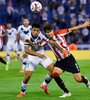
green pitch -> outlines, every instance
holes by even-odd
[[[5,67],[4,65],[0,63],[0,100],[59,100],[61,99],[57,97],[60,95],[62,95],[63,92],[60,90],[54,81],[53,79],[50,84],[49,83],[48,88],[50,93],[49,95],[45,94],[41,88],[40,87],[40,83],[42,83],[45,78],[46,74],[49,72],[45,70],[45,69],[40,66],[38,66],[38,67],[35,72],[34,72],[30,81],[29,82],[27,90],[25,97],[21,98],[17,98],[16,96],[20,91],[21,85],[22,79],[23,81],[24,74],[19,73],[19,69],[21,68],[21,63],[17,61],[12,60],[9,66],[10,67],[9,71],[5,71]],[[87,88],[84,84],[80,84],[76,82],[75,81],[73,78],[72,74],[65,72],[65,73],[60,76],[63,78],[63,79],[66,85],[72,94],[72,96],[71,97],[63,98],[66,100],[90,100],[90,89]],[[90,81],[90,61],[88,60],[79,60],[78,62],[80,66],[82,75],[84,75],[88,77]]]

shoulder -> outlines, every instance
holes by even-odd
[[[30,30],[32,27],[30,24],[29,26]]]
[[[61,29],[56,31],[55,30],[54,35],[58,34],[62,35],[66,35],[68,33],[68,29]]]
[[[17,28],[19,29],[23,28],[23,25],[21,25]]]

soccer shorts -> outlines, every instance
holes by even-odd
[[[8,41],[7,44],[7,50],[6,48],[7,53],[12,50],[17,51],[18,51],[18,46],[17,42]]]
[[[20,42],[20,47],[22,52],[25,53],[24,47],[24,43],[21,39]]]
[[[60,61],[56,61],[55,66],[56,67],[57,67],[63,70],[64,71],[70,72],[73,73],[79,73],[80,71],[80,69],[75,59],[72,54],[71,55]]]
[[[29,55],[28,58],[27,66],[25,68],[26,71],[34,71],[39,63],[41,65],[45,68],[46,68],[51,64],[53,63],[52,59],[47,56],[45,59],[40,58],[36,56],[33,56]]]

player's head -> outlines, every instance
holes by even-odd
[[[10,28],[8,29],[12,28],[12,24],[11,23],[7,23],[7,28]]]
[[[27,27],[29,24],[29,20],[26,18],[24,18],[23,21],[23,25]]]
[[[44,29],[44,30],[46,34],[49,38],[53,38],[54,34],[52,25],[48,24],[46,24],[43,29]]]
[[[34,23],[33,25],[32,23],[32,33],[33,37],[37,37],[40,32],[40,25],[38,23]]]

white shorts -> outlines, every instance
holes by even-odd
[[[46,68],[51,64],[53,63],[52,59],[47,56],[46,59],[43,59],[36,56],[32,56],[30,55],[29,54],[28,59],[27,65],[25,69],[27,71],[34,71],[39,63],[41,65],[45,68]]]
[[[22,52],[25,53],[24,47],[24,43],[21,39],[20,42],[20,47]]]
[[[8,41],[7,44],[7,50],[6,48],[7,52],[13,50],[14,51],[18,51],[18,46],[17,42]]]

